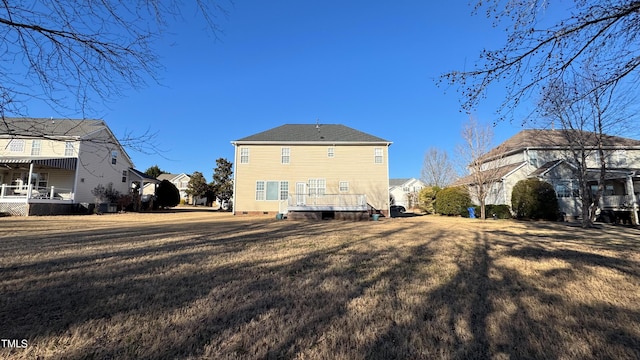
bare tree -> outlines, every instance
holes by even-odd
[[[579,71],[568,71],[563,78],[553,82],[546,88],[540,103],[540,108],[544,118],[558,124],[561,128],[562,140],[569,148],[569,161],[574,167],[574,175],[579,185],[578,196],[581,202],[582,227],[591,227],[602,195],[603,195],[609,159],[612,153],[608,137],[622,131],[631,132],[634,118],[627,112],[634,100],[617,91],[617,83],[601,85],[602,77],[589,66],[582,66]],[[597,162],[597,190],[593,192],[589,183],[593,178],[590,174],[590,166]]]
[[[46,104],[63,117],[67,114],[79,114],[85,119],[97,102],[107,102],[120,95],[124,89],[146,87],[147,79],[158,82],[158,72],[162,67],[153,48],[154,42],[166,33],[172,20],[182,16],[180,8],[185,5],[180,0],[106,0],[102,1],[80,0],[44,0],[36,1],[15,0],[0,2],[0,70],[0,117],[29,117],[29,104],[38,101]],[[214,0],[196,0],[195,5],[214,37],[220,30],[214,21],[218,15],[225,14],[225,9]],[[125,134],[123,143],[136,145],[143,151],[156,151],[139,142],[151,136],[148,132],[140,136]],[[5,133],[9,130],[0,124],[0,133]]]
[[[452,163],[448,156],[447,152],[434,147],[430,147],[425,154],[421,175],[423,181],[430,186],[435,186],[441,188],[450,184],[457,178],[457,176]]]
[[[472,70],[454,71],[444,74],[440,79],[460,88],[464,96],[463,107],[470,112],[483,98],[491,84],[503,83],[507,93],[500,109],[504,117],[517,109],[522,100],[540,94],[547,83],[560,79],[571,66],[589,63],[597,67],[602,75],[600,81],[580,89],[583,94],[587,94],[625,79],[629,83],[637,83],[640,60],[640,0],[595,0],[573,1],[574,9],[565,10],[566,2],[550,2],[546,0],[477,1],[474,13],[486,10],[486,16],[496,20],[496,25],[503,20],[509,21],[505,45],[499,50],[483,50],[479,61]],[[568,14],[548,27],[544,14]]]
[[[466,166],[470,174],[467,183],[471,197],[479,202],[481,212],[480,217],[486,220],[486,212],[485,207],[487,198],[493,186],[496,186],[499,180],[499,175],[502,170],[502,162],[504,154],[498,148],[491,151],[493,142],[493,130],[491,126],[487,124],[481,124],[475,118],[470,117],[469,121],[464,125],[461,134],[463,142],[458,148],[460,158]]]

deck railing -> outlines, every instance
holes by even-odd
[[[290,194],[288,197],[288,206],[291,207],[320,206],[349,207],[367,207],[366,195],[362,194],[329,194],[319,195],[297,194]]]
[[[634,203],[634,196],[630,195],[607,195],[601,197],[600,206],[603,209],[608,209],[613,208],[620,209],[631,208]]]
[[[39,187],[32,185],[14,185],[0,184],[0,199],[31,199],[54,200],[74,200],[74,194],[71,189],[53,186],[47,187]]]

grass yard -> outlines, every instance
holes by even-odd
[[[61,217],[0,218],[0,337],[3,341],[0,358],[25,359],[172,359],[176,358],[404,359],[640,359],[640,230],[611,226],[589,231],[563,224],[490,221],[432,216],[392,219],[376,222],[299,222],[240,217],[205,211],[197,212]],[[27,347],[9,348],[7,341]]]

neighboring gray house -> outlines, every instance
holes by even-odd
[[[518,181],[528,178],[537,178],[553,185],[556,192],[561,210],[569,216],[579,216],[581,207],[579,197],[579,188],[577,180],[573,174],[574,166],[571,161],[570,146],[562,130],[549,130],[531,129],[521,131],[486,154],[483,158],[483,169],[496,169],[486,204],[511,204],[511,195],[513,187]],[[638,196],[640,189],[640,140],[605,135],[604,148],[607,158],[607,179],[603,196],[599,206],[602,210],[631,212],[637,224],[637,216]],[[592,175],[590,183],[594,192],[597,187],[597,180],[599,173],[597,153],[594,148],[586,161]],[[454,185],[472,185],[472,177],[469,175],[457,181]]]
[[[417,204],[418,194],[422,188],[426,187],[426,184],[421,180],[414,178],[402,178],[400,179],[389,179],[389,190],[392,205],[397,205],[405,207],[405,209],[414,208]]]

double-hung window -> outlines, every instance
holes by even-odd
[[[327,157],[330,158],[334,158],[335,156],[335,148],[333,147],[328,147],[327,152]]]
[[[241,148],[240,151],[240,162],[241,164],[245,164],[249,163],[249,148]]]
[[[340,181],[339,184],[339,192],[348,192],[349,190],[349,183],[346,181]]]
[[[66,141],[68,142],[65,142],[65,149],[64,156],[71,157],[69,156],[74,156],[74,143],[70,141]]]
[[[11,139],[9,147],[9,151],[13,153],[22,153],[24,150],[25,145],[25,141],[22,139]]]
[[[33,156],[37,156],[41,154],[41,140],[37,139],[33,139],[35,140],[32,140],[31,154]]]
[[[282,147],[284,148],[281,148],[281,163],[284,164],[289,164],[290,162],[290,148],[286,147]]]
[[[258,201],[265,200],[265,181],[257,181],[256,184],[256,200]]]
[[[374,151],[374,163],[377,164],[382,164],[383,162],[383,149],[381,148],[375,148]]]
[[[326,191],[326,183],[325,179],[309,179],[309,195],[312,196],[321,196],[325,195]]]

